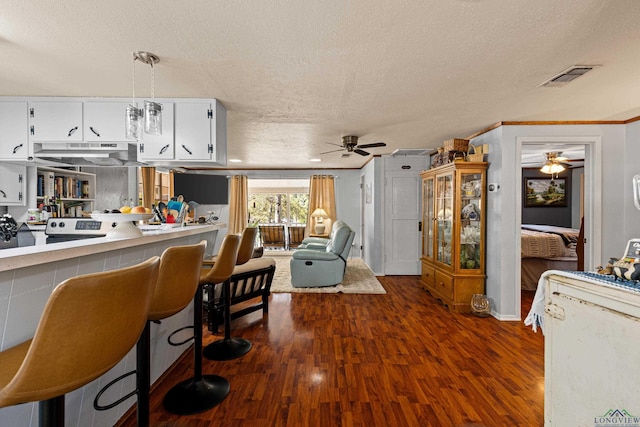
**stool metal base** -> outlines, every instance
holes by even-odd
[[[173,387],[164,397],[163,404],[167,411],[179,415],[188,415],[200,413],[210,409],[221,403],[226,397],[230,390],[230,384],[225,378],[215,375],[205,375],[198,379],[192,378],[182,382]]]
[[[221,361],[231,360],[240,357],[249,352],[252,347],[252,343],[246,339],[240,338],[225,338],[214,342],[206,346],[203,351],[203,356],[210,360]]]

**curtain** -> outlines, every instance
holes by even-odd
[[[231,178],[231,188],[229,212],[229,217],[228,234],[237,234],[242,233],[247,226],[248,222],[248,180],[247,176],[241,175],[236,175]]]
[[[147,208],[151,208],[151,207],[155,202],[155,167],[141,167],[142,187],[142,205]]]
[[[310,177],[309,194],[309,209],[305,233],[308,236],[314,230],[315,220],[311,215],[315,209],[320,208],[325,210],[330,218],[324,219],[325,229],[325,233],[329,234],[332,224],[336,219],[335,196],[334,177],[330,175],[313,175]]]

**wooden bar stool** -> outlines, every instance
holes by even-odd
[[[224,400],[229,393],[230,387],[228,380],[216,375],[202,375],[202,309],[203,305],[202,290],[198,289],[195,293],[194,302],[194,376],[174,386],[165,396],[163,402],[165,409],[173,414],[186,415],[198,413],[213,408]],[[236,261],[240,239],[239,235],[232,234],[225,236],[220,248],[215,264],[204,277],[201,272],[199,283],[223,282],[232,274]]]
[[[207,304],[213,304],[215,299],[215,288],[216,284],[221,284],[222,288],[222,298],[224,302],[224,313],[225,337],[206,346],[203,351],[203,355],[208,359],[218,361],[235,359],[247,353],[252,347],[251,342],[243,338],[231,337],[231,294],[229,281],[225,279],[224,282],[218,282],[208,281],[207,274],[208,269],[204,268],[202,274],[201,285],[205,288],[208,296],[208,300]],[[258,229],[255,227],[247,227],[243,232],[241,239],[236,265],[240,265],[244,264],[250,260],[252,256]],[[205,267],[207,267],[208,262],[205,262]]]
[[[199,285],[200,270],[207,242],[203,240],[199,244],[170,247],[164,250],[160,258],[160,264],[158,276],[145,328],[136,345],[136,369],[115,379],[100,390],[94,401],[94,409],[99,410],[111,409],[131,397],[137,394],[137,427],[149,427],[149,399],[151,376],[150,361],[151,323],[157,323],[161,320],[170,317],[186,308],[193,299]],[[122,397],[109,405],[100,405],[98,402],[103,393],[107,391],[111,386],[136,373],[136,390]]]
[[[135,266],[105,272],[83,275],[65,280],[54,289],[47,303],[32,339],[0,353],[0,407],[39,401],[39,426],[64,426],[64,395],[89,383],[115,366],[134,346],[146,323],[159,268],[159,257],[153,257]]]

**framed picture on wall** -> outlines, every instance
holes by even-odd
[[[525,183],[523,192],[524,196],[524,207],[567,207],[566,182],[566,178],[525,178]]]

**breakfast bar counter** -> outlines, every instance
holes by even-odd
[[[155,227],[144,227],[142,237],[114,240],[103,237],[0,250],[0,350],[8,349],[32,337],[46,303],[53,289],[60,283],[68,278],[83,274],[112,270],[136,264],[156,255],[160,256],[167,247],[195,244],[203,240],[207,241],[206,253],[211,256],[219,230],[226,228],[226,224],[206,224],[171,228]],[[97,426],[114,425],[129,408],[136,404],[134,396],[115,408],[101,412],[93,410],[93,399],[100,388],[110,381],[135,367],[135,348],[120,363],[100,378],[82,388],[66,395],[66,409],[67,425]],[[171,347],[167,342],[168,335],[175,330],[193,323],[193,304],[185,310],[151,327],[151,379],[154,383],[175,361],[189,346]],[[38,408],[37,403],[28,403],[0,409],[1,426],[11,427],[38,426]],[[102,398],[115,400],[133,390],[135,386],[133,376],[124,381],[122,387],[116,387]],[[181,341],[189,337],[192,331],[186,330],[183,336],[175,336],[175,341]]]

